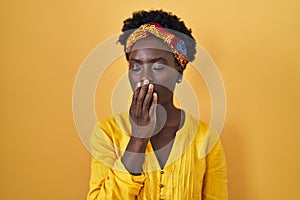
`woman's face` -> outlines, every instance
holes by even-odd
[[[152,37],[148,37],[148,38],[140,40],[133,46],[132,50],[129,54],[129,71],[128,75],[132,89],[134,90],[138,82],[148,79],[150,83],[154,84],[154,90],[158,96],[158,103],[163,104],[172,99],[173,92],[177,81],[182,75],[178,70],[174,55],[166,45],[160,40],[156,38]]]

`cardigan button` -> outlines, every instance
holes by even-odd
[[[164,171],[160,171],[160,174],[164,174]]]
[[[162,184],[160,184],[159,187],[162,188],[165,186]]]

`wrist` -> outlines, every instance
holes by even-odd
[[[148,142],[150,139],[150,137],[136,137],[132,135],[130,139],[132,142],[140,143],[141,144],[148,143]]]
[[[150,138],[139,138],[131,136],[130,140],[126,149],[126,151],[137,153],[144,153],[148,142]]]

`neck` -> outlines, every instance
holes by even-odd
[[[164,108],[168,115],[169,114],[170,114],[175,111],[178,110],[175,106],[173,102],[173,100],[172,100],[170,101],[169,101],[163,104],[159,104],[163,107],[164,107]]]
[[[166,102],[163,104],[159,104],[164,108],[164,112],[160,109],[157,110],[157,122],[164,122],[163,126],[164,128],[169,127],[178,127],[180,123],[181,115],[181,110],[175,107],[173,100],[171,100]],[[173,99],[172,97],[171,99]]]

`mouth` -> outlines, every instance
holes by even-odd
[[[153,84],[154,88],[153,86],[153,91],[158,94],[158,97],[161,93],[161,95],[164,94],[168,93],[172,93],[172,91],[168,88],[162,85],[158,84]]]
[[[153,86],[153,92],[157,93],[158,97],[159,96],[169,93],[173,93],[174,92],[167,87],[159,83],[152,80],[149,80],[148,78],[149,84],[152,84]],[[143,85],[144,80],[142,80],[138,82],[141,83],[139,84]]]

